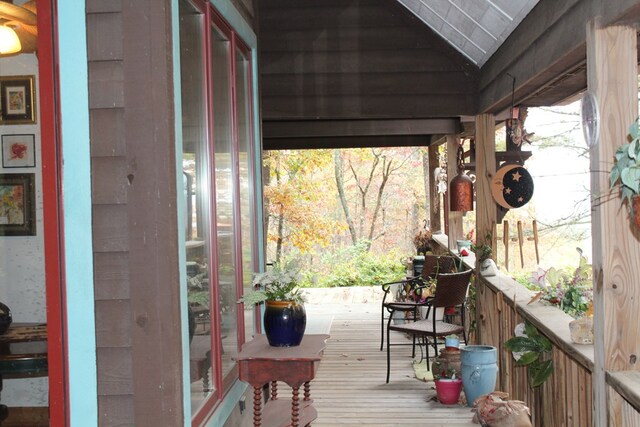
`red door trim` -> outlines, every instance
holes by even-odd
[[[55,0],[40,0],[37,4],[39,90],[40,94],[40,117],[44,230],[46,300],[48,332],[48,361],[50,426],[68,426],[69,414],[68,373],[67,366],[65,304],[63,241],[63,227],[61,213],[61,202],[62,186],[59,166],[61,153],[57,117],[56,113],[59,109],[59,83],[57,79],[56,56],[57,51],[54,42],[57,33]]]

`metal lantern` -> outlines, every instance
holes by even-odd
[[[462,145],[459,145],[457,152],[457,163],[458,175],[453,178],[450,183],[450,189],[449,193],[450,201],[450,211],[473,211],[473,183],[470,177],[464,173],[464,151]]]

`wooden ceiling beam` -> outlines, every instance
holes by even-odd
[[[388,136],[362,136],[340,137],[321,137],[299,138],[265,138],[263,141],[263,150],[310,149],[360,148],[371,147],[407,147],[428,146],[431,138],[427,135],[390,135]]]
[[[263,121],[263,135],[265,139],[272,138],[321,138],[336,137],[375,136],[402,136],[413,135],[454,134],[461,131],[459,118],[441,118],[439,119],[405,119],[371,120],[295,120]]]
[[[515,104],[538,105],[549,105],[563,100],[585,88],[586,78],[578,77],[574,80],[572,85],[553,85],[559,75],[571,74],[584,65],[586,56],[586,22],[599,15],[602,25],[608,25],[636,17],[638,8],[637,0],[613,0],[605,2],[598,0],[571,0],[560,2],[556,0],[541,0],[537,5],[481,70],[479,82],[479,113],[496,113],[510,106],[512,93],[512,76],[516,77]],[[546,85],[548,89],[541,92],[539,88]],[[534,99],[532,93],[537,94]]]

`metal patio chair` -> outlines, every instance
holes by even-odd
[[[405,321],[409,320],[414,321],[418,319],[418,315],[419,307],[425,304],[421,297],[422,287],[431,279],[435,279],[439,273],[447,273],[455,271],[456,258],[449,256],[428,254],[425,257],[420,275],[399,281],[387,283],[381,285],[384,293],[381,306],[381,336],[380,351],[383,351],[385,331],[384,332],[385,323],[394,316],[394,313],[402,313]],[[415,347],[413,354],[415,357]]]
[[[390,317],[387,323],[387,367],[386,382],[389,383],[390,367],[390,331],[396,331],[412,335],[414,344],[417,337],[421,340],[426,350],[427,367],[429,370],[429,347],[434,347],[436,357],[438,353],[438,339],[450,334],[462,333],[466,340],[464,321],[459,325],[447,322],[443,319],[437,319],[437,308],[459,307],[464,314],[466,296],[471,276],[473,270],[467,270],[462,272],[450,273],[442,273],[437,276],[435,295],[427,298],[422,304],[427,307],[426,318],[402,324],[393,324]],[[415,347],[412,355],[415,356]]]

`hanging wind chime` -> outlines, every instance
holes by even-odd
[[[458,174],[450,181],[450,211],[462,211],[464,212],[473,210],[473,183],[471,179],[464,171],[464,156],[463,141],[461,141],[457,150],[457,164]]]

